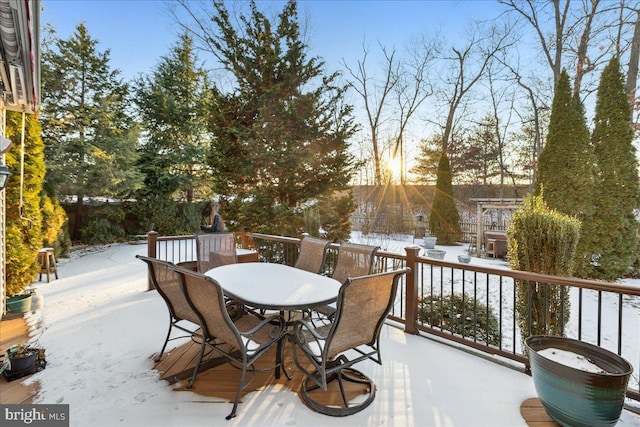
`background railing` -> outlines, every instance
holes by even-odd
[[[421,248],[409,245],[403,254],[379,251],[376,258],[376,272],[407,267],[412,271],[403,277],[390,318],[404,325],[405,332],[413,334],[423,333],[439,337],[490,355],[498,356],[523,364],[525,372],[530,370],[523,346],[524,339],[531,335],[534,327],[546,334],[556,330],[561,335],[598,345],[623,357],[635,367],[627,392],[628,398],[640,401],[640,388],[638,377],[640,370],[640,288],[613,283],[554,276],[441,261],[418,255]],[[257,249],[261,262],[276,262],[292,265],[296,260],[300,239],[254,233],[237,233],[239,246]],[[154,231],[148,234],[148,255],[176,263],[193,261],[196,257],[194,236],[159,237]],[[532,315],[534,305],[531,299],[518,297],[518,289],[526,288],[524,294],[530,295],[533,289],[539,290],[547,301],[548,292],[553,289],[563,296],[556,305],[545,304],[537,317]],[[331,274],[338,245],[332,244],[326,258],[325,274]]]

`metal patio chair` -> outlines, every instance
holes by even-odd
[[[223,232],[221,233],[211,233],[195,234],[197,254],[197,272],[204,273],[213,268],[229,264],[237,263],[236,239],[234,232]]]
[[[154,360],[156,362],[160,361],[164,353],[168,342],[172,340],[185,337],[184,335],[171,338],[173,327],[184,332],[189,336],[193,338],[200,323],[200,319],[187,302],[183,293],[179,276],[174,269],[172,263],[140,255],[136,255],[137,258],[145,262],[148,266],[150,279],[155,288],[166,304],[169,312],[169,329],[167,333],[165,341],[159,354]]]
[[[375,263],[375,256],[380,247],[376,246],[350,243],[341,243],[338,248],[336,263],[331,277],[344,284],[347,279],[372,274]],[[332,317],[336,310],[335,303],[329,305],[321,306],[314,309],[314,311],[328,318]]]
[[[186,387],[191,388],[195,382],[206,348],[210,347],[216,352],[229,359],[232,366],[241,365],[241,376],[232,411],[226,418],[230,419],[235,417],[241,393],[251,382],[257,370],[252,364],[271,347],[283,338],[286,330],[284,318],[278,314],[264,318],[249,312],[233,321],[227,312],[226,303],[221,286],[213,279],[202,274],[174,267],[176,272],[179,273],[186,301],[199,318],[201,347],[192,377]],[[252,374],[251,378],[246,382],[246,373],[250,370]],[[219,345],[223,343],[228,344],[230,348]]]
[[[379,247],[367,245],[350,243],[341,243],[337,252],[337,258],[335,267],[331,277],[343,283],[349,278],[357,277],[367,275],[373,272],[375,257]]]
[[[236,238],[234,232],[217,232],[215,233],[209,233],[195,234],[197,254],[196,271],[203,274],[210,269],[229,264],[234,264],[238,262],[236,243]],[[227,310],[234,320],[243,314],[247,309],[244,305],[233,300],[227,298]]]
[[[371,404],[375,397],[375,385],[369,377],[351,367],[367,358],[381,365],[380,347],[380,331],[384,322],[394,303],[396,291],[400,277],[411,269],[403,269],[348,279],[340,289],[337,304],[337,309],[331,323],[318,327],[307,320],[299,320],[294,325],[292,342],[294,363],[306,376],[302,383],[300,394],[302,401],[314,411],[333,416],[346,416],[359,412]],[[344,381],[361,384],[366,391],[367,398],[357,402],[349,401],[345,392]],[[327,392],[329,384],[335,381],[338,383],[342,402],[331,404],[323,403],[323,393]],[[307,361],[313,365],[313,370],[308,369]]]
[[[294,265],[294,267],[307,271],[318,274],[323,272],[327,248],[330,246],[331,242],[327,240],[322,239],[309,236],[306,236],[301,239],[298,257]]]

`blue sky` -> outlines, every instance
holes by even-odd
[[[425,32],[429,33],[440,29],[451,38],[459,36],[470,19],[495,18],[499,12],[499,6],[496,1],[484,0],[460,1],[456,0],[386,1],[361,0],[357,1],[301,0],[299,4],[300,19],[308,24],[308,40],[312,54],[324,57],[331,71],[340,68],[339,61],[343,59],[350,64],[361,58],[363,41],[374,51],[378,40],[386,45],[400,47],[412,36]],[[91,36],[99,41],[99,50],[111,49],[112,67],[122,70],[122,76],[126,78],[149,72],[176,42],[179,31],[168,11],[167,2],[160,0],[43,0],[42,24],[51,24],[62,38],[68,38],[78,23],[85,23]],[[283,2],[258,2],[262,10],[271,10],[274,14],[281,10]]]

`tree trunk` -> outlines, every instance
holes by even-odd
[[[374,170],[375,168],[374,177],[374,185],[381,185],[382,183],[381,163],[377,138],[378,137],[374,136],[372,138],[374,158]],[[377,132],[377,130],[372,130],[372,132]]]
[[[76,210],[75,215],[75,220],[72,232],[71,240],[76,241],[81,238],[81,231],[83,219],[84,215],[83,214],[84,205],[83,204],[83,194],[79,193],[77,196]]]
[[[636,92],[636,84],[638,73],[640,54],[640,10],[638,10],[637,15],[630,53],[628,72],[627,72],[625,89],[629,99],[631,110],[634,111]]]
[[[574,81],[574,87],[573,91],[574,95],[579,95],[581,87],[581,83],[584,75],[588,72],[592,70],[593,66],[589,63],[589,59],[587,55],[587,52],[591,35],[591,28],[600,0],[592,0],[591,9],[587,14],[585,26],[582,33],[577,51],[577,64],[576,75]]]

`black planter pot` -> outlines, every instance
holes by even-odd
[[[10,367],[3,372],[7,380],[10,381],[32,374],[36,372],[37,351],[35,350],[23,356],[16,356],[9,353],[8,356]]]

